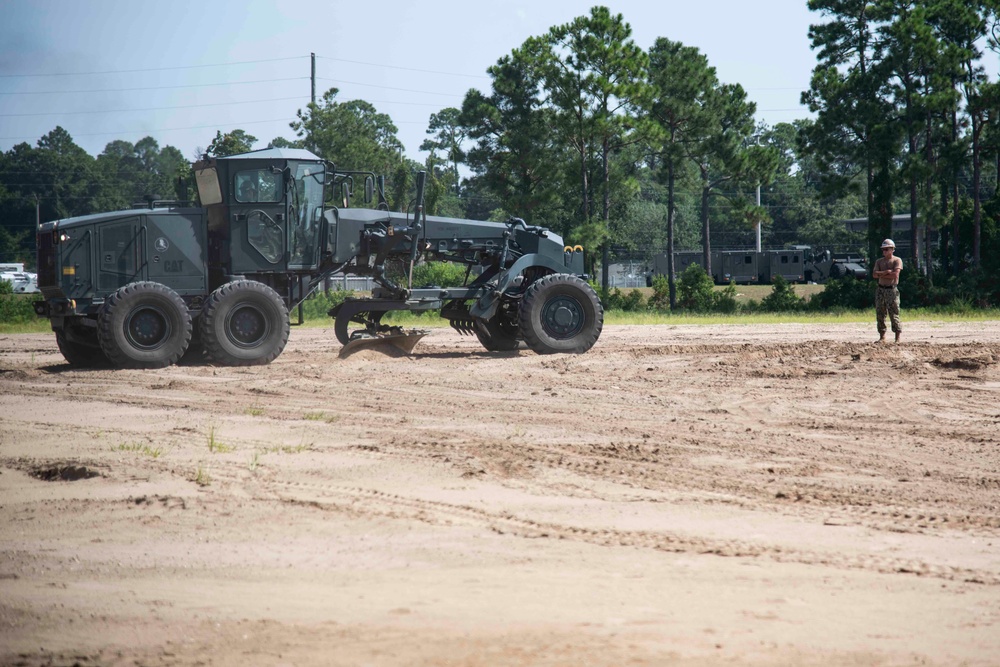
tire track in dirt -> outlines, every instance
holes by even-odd
[[[1000,573],[934,564],[919,559],[895,558],[872,554],[850,556],[834,553],[796,549],[744,540],[695,537],[664,531],[634,531],[609,528],[595,529],[527,518],[511,512],[494,512],[465,504],[454,504],[364,488],[270,479],[259,483],[265,492],[252,494],[255,500],[273,500],[283,503],[367,517],[374,516],[447,526],[461,524],[528,539],[560,539],[580,541],[599,546],[627,547],[681,553],[709,554],[728,557],[765,558],[776,562],[831,566],[844,569],[855,569],[890,574],[900,573],[995,586],[1000,585]]]

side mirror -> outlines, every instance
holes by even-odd
[[[364,200],[366,204],[370,204],[374,198],[374,180],[372,176],[366,176],[364,186]]]

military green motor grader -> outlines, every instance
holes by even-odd
[[[34,302],[36,313],[50,320],[60,351],[70,364],[150,368],[173,365],[192,349],[202,350],[213,364],[240,366],[267,364],[283,351],[290,331],[289,313],[336,275],[368,276],[375,283],[370,298],[349,298],[331,311],[335,333],[344,350],[373,341],[389,341],[409,349],[421,334],[382,322],[389,311],[438,311],[459,332],[475,335],[488,351],[515,350],[523,343],[537,353],[583,353],[595,345],[603,326],[603,310],[595,292],[585,280],[582,249],[566,247],[558,235],[515,218],[499,223],[429,216],[423,210],[424,173],[417,176],[417,193],[407,213],[389,212],[382,179],[370,173],[337,171],[332,164],[302,149],[271,149],[202,160],[194,165],[201,208],[153,201],[146,207],[45,222],[37,231],[38,286],[44,300]],[[453,286],[413,285],[414,265],[437,260],[465,265],[465,284]],[[354,199],[364,199],[365,205],[350,206]]]

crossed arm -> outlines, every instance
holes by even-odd
[[[897,280],[902,266],[897,262],[893,262],[891,268],[886,270],[873,270],[873,277],[877,279],[886,278],[892,278],[893,280]]]

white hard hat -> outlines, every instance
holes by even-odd
[[[895,244],[893,240],[888,238],[882,242],[881,247],[882,249],[889,248],[895,248]]]

